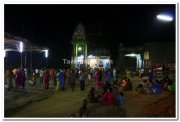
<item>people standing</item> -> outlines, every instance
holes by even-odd
[[[13,86],[12,82],[13,72],[12,74],[11,70],[7,70],[5,74],[5,81],[7,86],[7,90],[11,90]]]
[[[68,88],[71,88],[71,76],[70,69],[67,69],[66,76],[66,81],[68,85]]]
[[[90,67],[87,71],[88,79],[88,81],[91,81],[91,74],[90,69],[91,71]]]
[[[43,84],[43,72],[44,74],[43,69],[40,70],[40,76],[39,74],[40,78],[40,84]]]
[[[53,70],[52,68],[50,73],[51,79],[52,81],[54,86],[56,86],[56,77],[54,69]]]
[[[85,75],[84,71],[81,71],[80,74],[79,78],[80,82],[80,87],[81,91],[84,91],[85,85]]]
[[[125,99],[124,94],[123,92],[120,92],[117,98],[117,104],[119,105],[123,105],[125,103]]]
[[[49,85],[50,75],[48,70],[46,70],[44,76],[44,85],[45,89],[49,89]]]
[[[57,70],[56,76],[57,78],[56,84],[57,82],[56,87],[56,91],[59,91],[60,87],[60,70]]]
[[[65,74],[63,70],[62,69],[59,76],[60,82],[60,88],[63,92],[65,89]]]
[[[35,78],[36,82],[35,80],[36,83],[38,79],[39,81],[39,70],[37,69],[35,69]]]
[[[72,85],[71,86],[73,92],[75,88],[75,73],[73,69],[71,72],[71,81]]]
[[[140,77],[141,79],[144,75],[144,69],[142,67],[140,70]]]
[[[153,87],[153,77],[154,75],[153,70],[149,70],[148,77],[149,82],[152,84]]]
[[[113,72],[113,79],[116,80],[116,69],[114,67]]]
[[[108,68],[108,71],[106,77],[106,86],[109,87],[110,87],[111,83],[111,72]]]
[[[99,88],[100,86],[100,85],[99,81],[100,83],[99,78],[99,70],[97,70],[95,74],[95,76],[96,88]]]
[[[15,75],[15,84],[16,88],[19,88],[20,84],[20,69],[17,69]]]
[[[25,72],[23,68],[21,68],[20,71],[20,82],[19,80],[20,85],[24,90],[25,88],[25,80],[26,80],[25,76]]]

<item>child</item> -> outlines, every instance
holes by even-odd
[[[119,95],[117,98],[117,104],[119,105],[123,105],[125,102],[125,98],[123,93],[121,91]]]

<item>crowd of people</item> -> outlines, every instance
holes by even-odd
[[[95,80],[96,84],[96,88],[98,88],[102,87],[103,83],[104,77],[106,77],[106,84],[110,84],[110,80],[112,76],[113,78],[113,74],[112,70],[96,69],[88,68],[90,69],[84,70],[80,70],[76,68],[74,69],[34,69],[30,70],[23,68],[16,68],[12,69],[9,69],[5,71],[5,87],[9,90],[13,88],[12,87],[25,89],[25,84],[34,85],[38,84],[42,84],[43,85],[45,89],[49,89],[49,82],[53,82],[53,84],[56,88],[56,90],[60,90],[64,91],[67,88],[72,89],[73,92],[75,90],[76,82],[79,81],[79,85],[81,90],[83,91],[85,88],[85,81],[90,81]],[[107,78],[106,76],[107,73]]]
[[[89,68],[86,70],[80,70],[76,68],[74,69],[38,69],[30,70],[21,68],[17,68],[19,69],[7,70],[5,72],[5,87],[7,90],[11,90],[13,88],[21,89],[25,89],[26,85],[24,84],[30,85],[34,85],[41,84],[41,86],[48,91],[50,82],[52,82],[53,85],[57,92],[60,91],[65,91],[66,89],[70,89],[73,91],[77,90],[77,86],[83,92],[86,88],[86,83],[89,82],[95,82],[93,88],[92,86],[90,90],[88,93],[87,98],[83,100],[83,105],[79,111],[79,115],[81,116],[85,116],[86,109],[87,105],[88,102],[95,103],[99,103],[103,105],[121,105],[125,104],[125,97],[124,92],[129,90],[133,90],[132,82],[128,72],[122,79],[117,78],[116,70],[114,69],[95,69]],[[144,79],[145,76],[144,69],[140,69],[139,76],[142,81],[138,84],[135,89],[140,93],[144,93],[159,94],[163,92],[163,90],[167,90],[174,93],[175,91],[175,81],[171,80],[167,74],[160,80],[156,78],[155,71],[154,69],[150,69],[148,73],[148,78]],[[101,89],[101,92],[99,92],[99,89]]]
[[[136,90],[140,93],[146,93],[155,94],[159,94],[163,92],[163,90],[166,90],[172,93],[175,93],[175,80],[172,80],[169,76],[169,74],[165,73],[164,72],[162,69],[162,74],[161,79],[157,78],[157,76],[156,69],[152,68],[150,69],[149,69],[148,73],[148,77],[147,79],[143,79],[143,74],[145,74],[141,72],[143,70],[140,70],[140,74],[141,74],[140,77],[142,78],[142,82],[136,87]]]

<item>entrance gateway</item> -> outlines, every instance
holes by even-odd
[[[143,62],[140,54],[136,54],[132,53],[133,54],[127,54],[124,56],[135,58],[136,60],[136,68],[140,69],[141,67],[142,69]]]

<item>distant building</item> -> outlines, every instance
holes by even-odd
[[[164,64],[168,67],[173,68],[175,67],[175,46],[175,42],[156,42],[152,43],[146,43],[140,46],[128,46],[121,43],[119,46],[118,53],[119,51],[118,60],[118,67],[122,69],[136,70],[136,71],[140,68],[145,68],[158,67],[162,67],[163,63]]]
[[[145,43],[144,46],[146,50],[145,53],[147,54],[144,56],[147,56],[145,60],[145,66],[154,66],[158,67],[163,65],[161,64],[165,64],[167,67],[171,67],[171,68],[175,67],[175,61],[176,57],[175,54],[176,56],[175,49],[175,42],[158,42],[156,43]]]

